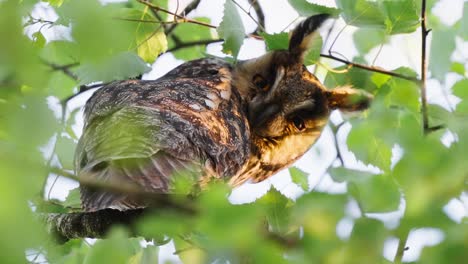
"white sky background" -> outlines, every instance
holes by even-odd
[[[335,158],[336,154],[331,130],[327,127],[314,147],[294,165],[309,173],[309,184],[311,189],[336,193],[344,192],[346,187],[345,183],[334,183],[325,171]],[[389,44],[384,45],[375,62],[375,66],[392,69],[407,65],[419,73],[420,57],[420,29],[413,33],[393,36]],[[294,198],[304,193],[299,187],[292,183],[288,171],[284,170],[273,177],[259,184],[246,184],[234,190],[229,199],[234,203],[250,202],[263,195],[272,185],[288,197]],[[277,33],[295,26],[291,22],[298,18],[297,12],[288,4],[287,0],[260,0],[266,19],[266,32]],[[404,261],[413,261],[417,259],[423,246],[435,245],[443,240],[443,233],[435,229],[420,229],[411,233],[407,244],[410,248],[405,254]],[[432,79],[428,83],[428,102],[439,104],[447,108],[456,104],[459,100],[450,94],[449,89],[457,79],[456,75],[448,74],[446,83],[442,85]],[[357,53],[352,40],[352,34],[356,28],[352,26],[348,26],[340,19],[330,37],[326,50],[341,29],[346,27],[333,48],[351,60]],[[452,25],[462,16],[463,0],[440,0],[433,11],[446,25]],[[218,25],[221,21],[224,0],[202,0],[199,6],[189,17],[205,16],[210,18],[213,25]],[[154,64],[151,72],[144,75],[144,79],[156,79],[183,62],[174,58],[171,54],[163,54]],[[368,167],[357,161],[352,153],[348,151],[345,142],[351,125],[346,125],[340,130],[338,141],[347,167],[365,170],[376,170],[376,168]],[[460,222],[463,217],[467,215],[468,207],[468,194],[459,199],[453,199],[445,208],[448,215],[455,221]],[[351,232],[354,218],[360,217],[355,202],[350,202],[347,217],[337,226],[337,233],[342,239],[347,239]],[[262,41],[246,39],[241,49],[239,59],[247,59],[259,56],[265,52],[265,47]],[[50,198],[64,199],[70,189],[75,188],[77,183],[60,177],[50,192]],[[55,27],[48,30],[46,26],[42,31],[48,41],[65,38],[70,39],[69,29],[62,27]],[[397,212],[372,216],[383,220],[388,228],[395,227],[403,213],[404,205],[402,204]],[[56,14],[42,2],[35,10],[35,16],[55,20]],[[452,55],[466,62],[468,57],[468,43],[457,39],[457,51]],[[68,105],[69,110],[82,107],[93,92],[89,91],[70,101]],[[392,261],[399,241],[395,238],[387,241],[383,255]],[[170,244],[160,251],[162,259],[178,260],[172,254],[174,245]],[[247,32],[252,32],[256,25],[246,14],[239,10]],[[221,44],[210,44],[207,49],[207,53],[219,56],[225,56],[221,51]],[[83,124],[82,116],[78,115],[74,129],[80,136]],[[308,0],[311,2],[336,7],[334,0]],[[337,124],[343,120],[340,114],[337,112],[332,114],[331,121]],[[373,61],[378,51],[378,46],[369,53],[368,61]],[[183,9],[191,0],[179,0],[179,10]],[[248,10],[249,6],[247,0],[236,1]],[[393,161],[397,162],[400,151],[395,147]],[[176,10],[176,1],[170,1],[170,10]],[[321,33],[327,32],[330,22],[321,28]],[[323,80],[325,71],[321,68],[318,78]],[[55,176],[49,179],[48,189],[52,186]],[[450,144],[451,138],[448,134],[445,141]],[[332,62],[330,66],[334,67],[342,64]],[[59,116],[60,109],[56,103],[55,108]],[[34,32],[38,29],[32,28],[27,32]],[[51,99],[52,105],[58,101]]]

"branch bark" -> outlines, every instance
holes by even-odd
[[[63,243],[71,239],[88,237],[89,238],[103,238],[113,225],[123,225],[129,228],[132,233],[136,233],[134,226],[137,220],[147,213],[144,209],[139,209],[122,211],[111,209],[106,209],[95,212],[83,213],[49,214],[42,216],[45,222],[49,233],[55,236],[58,242]]]
[[[162,193],[147,192],[133,185],[120,183],[97,181],[84,175],[78,177],[70,173],[58,168],[51,168],[49,172],[78,181],[81,185],[98,189],[108,192],[123,194],[137,198],[147,204],[147,208],[141,208],[123,211],[112,209],[106,209],[93,212],[64,213],[44,214],[40,216],[47,226],[47,230],[57,238],[58,242],[64,242],[70,239],[87,237],[92,238],[103,238],[113,225],[125,225],[134,234],[136,235],[135,224],[141,217],[157,210],[169,209],[190,215],[195,215],[198,211],[192,198],[186,195],[182,195]]]
[[[426,27],[426,0],[422,0],[421,11],[421,40],[422,44],[421,53],[421,80],[420,84],[421,96],[421,108],[423,123],[423,131],[426,135],[426,133],[430,132],[429,125],[427,107],[426,83],[427,70],[426,51],[426,40],[427,36],[430,31]]]

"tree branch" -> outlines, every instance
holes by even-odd
[[[401,74],[383,69],[378,67],[365,65],[352,62],[340,58],[332,55],[330,54],[320,54],[320,56],[344,63],[345,64],[354,67],[364,69],[369,71],[376,72],[387,75],[407,80],[417,83],[421,82],[420,81],[419,79]]]
[[[120,182],[104,181],[97,180],[85,174],[81,174],[80,177],[56,167],[50,168],[50,172],[73,180],[78,181],[80,185],[97,189],[112,193],[124,194],[142,201],[150,207],[159,208],[168,207],[191,213],[195,213],[196,209],[191,200],[190,195],[149,192],[144,190],[138,186],[133,184]]]
[[[41,217],[46,224],[48,232],[56,236],[59,242],[64,242],[69,239],[86,237],[97,238],[103,237],[110,228],[115,225],[123,225],[129,228],[135,234],[134,226],[135,222],[143,216],[148,214],[154,211],[168,208],[191,215],[197,214],[198,210],[195,205],[192,198],[186,195],[182,195],[162,193],[147,192],[136,186],[131,184],[126,184],[121,182],[117,183],[109,181],[99,181],[82,174],[79,178],[73,174],[58,168],[52,167],[49,172],[78,181],[80,185],[90,187],[108,192],[123,194],[142,200],[148,207],[122,211],[111,209],[106,209],[93,212],[63,213],[65,214],[42,214]]]
[[[134,233],[134,225],[136,221],[146,214],[148,210],[142,209],[138,209],[122,211],[111,209],[105,209],[100,211],[85,213],[79,213],[57,214],[57,213],[42,215],[43,219],[46,224],[48,232],[56,237],[58,242],[63,243],[70,239],[79,238],[103,238],[113,225],[123,225],[129,228],[132,233]]]
[[[422,40],[421,38],[422,43],[421,54],[421,80],[420,84],[421,96],[421,109],[423,121],[423,131],[425,134],[429,132],[429,125],[427,109],[426,81],[427,70],[426,51],[426,37],[430,31],[426,29],[426,0],[422,0],[421,11],[421,34]]]

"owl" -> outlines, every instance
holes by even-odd
[[[225,181],[232,186],[237,186],[247,181],[260,182],[296,161],[314,144],[328,120],[331,110],[359,111],[368,107],[371,97],[366,92],[348,87],[326,89],[320,82],[303,64],[304,57],[317,35],[317,28],[329,17],[323,14],[310,17],[299,24],[291,33],[288,49],[272,51],[260,57],[231,64],[218,58],[205,58],[184,63],[157,80],[131,80],[117,81],[106,85],[94,93],[86,103],[84,112],[85,120],[83,134],[79,141],[75,157],[76,175],[98,181],[119,184],[131,184],[145,192],[170,193],[174,191],[174,181],[179,177],[190,177],[201,191],[207,183],[213,180]],[[90,212],[108,208],[123,210],[145,207],[145,202],[124,194],[111,193],[81,185],[81,198],[84,211]]]

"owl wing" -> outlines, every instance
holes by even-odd
[[[79,142],[75,158],[75,167],[79,176],[116,183],[132,184],[146,191],[164,193],[171,192],[172,183],[177,174],[183,173],[199,180],[205,177],[229,178],[239,170],[248,157],[250,150],[250,134],[242,100],[231,84],[229,65],[216,60],[206,59],[184,64],[159,80],[152,81],[129,80],[112,83],[98,90],[86,104],[84,133]],[[81,191],[82,204],[85,211],[94,211],[106,208],[114,208],[122,210],[143,207],[145,203],[122,194],[118,195],[95,190],[82,186]]]

